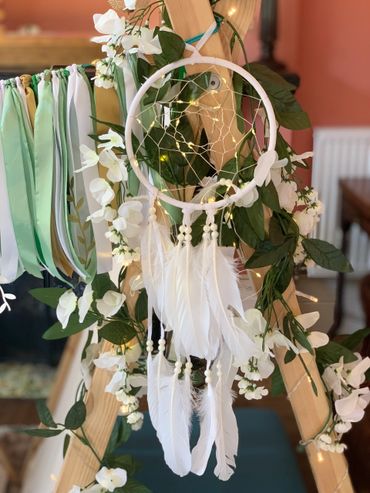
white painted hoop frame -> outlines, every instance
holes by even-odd
[[[220,66],[233,71],[237,73],[251,84],[260,97],[264,105],[269,123],[269,140],[267,152],[275,150],[277,131],[277,127],[274,110],[268,97],[265,91],[258,81],[246,70],[230,61],[214,57],[209,57],[198,54],[192,56],[167,65],[156,72],[146,80],[144,84],[140,87],[129,108],[126,122],[125,133],[125,143],[127,156],[134,172],[141,183],[146,187],[148,191],[158,199],[171,205],[190,212],[197,211],[210,211],[223,208],[241,199],[257,186],[254,178],[243,188],[239,188],[235,186],[236,193],[219,201],[207,203],[202,203],[184,202],[171,197],[157,189],[148,179],[142,171],[135,157],[132,142],[132,128],[136,121],[136,113],[142,98],[152,85],[168,73],[180,67],[197,64],[203,64]],[[266,170],[266,177],[269,171],[269,170]]]

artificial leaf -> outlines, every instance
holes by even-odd
[[[273,211],[279,212],[281,209],[279,201],[278,194],[274,185],[272,181],[267,185],[263,185],[263,186],[258,188],[260,198],[261,198],[263,204],[265,205]]]
[[[364,339],[370,335],[370,328],[365,328],[359,330],[348,336],[344,339],[340,341],[340,345],[341,345],[352,351],[355,351],[359,346]]]
[[[36,401],[37,412],[41,423],[50,428],[57,428],[57,424],[55,422],[49,409],[46,404],[46,401],[43,399],[41,399]]]
[[[271,395],[273,396],[277,396],[283,394],[285,391],[285,387],[281,372],[279,367],[276,363],[274,371],[272,374],[271,379]]]
[[[37,288],[29,290],[29,292],[33,298],[55,309],[57,308],[60,296],[66,292],[66,288]]]
[[[331,364],[337,363],[343,355],[344,363],[349,363],[355,361],[357,359],[353,352],[345,347],[338,343],[333,341],[329,341],[329,343],[322,347],[316,348],[316,359],[319,364],[324,368]]]
[[[104,273],[102,274],[97,274],[92,282],[92,287],[94,294],[95,299],[99,299],[103,298],[104,294],[108,291],[110,290],[117,291],[117,287],[116,286],[110,278],[109,274],[108,273]]]
[[[162,49],[162,53],[154,56],[155,63],[158,68],[181,59],[183,55],[185,47],[185,43],[182,38],[173,32],[163,30],[157,32]]]
[[[235,232],[238,238],[248,245],[252,248],[256,248],[258,244],[259,240],[257,235],[252,227],[250,223],[249,216],[247,215],[246,208],[234,207],[233,212],[233,221]]]
[[[77,400],[68,412],[65,421],[65,427],[70,430],[76,430],[82,426],[86,418],[86,406],[83,400]]]
[[[82,331],[89,327],[98,321],[98,317],[90,312],[89,312],[82,323],[79,322],[79,317],[77,313],[73,313],[70,317],[67,327],[64,330],[62,326],[59,321],[54,324],[43,334],[43,338],[47,340],[55,340],[65,338]]]
[[[265,235],[264,222],[264,215],[262,201],[258,199],[254,204],[246,209],[246,213],[249,219],[249,221],[253,229],[260,240],[264,240]]]
[[[136,336],[136,332],[132,325],[124,321],[113,321],[104,325],[99,331],[99,335],[106,340],[112,343],[117,345],[121,345],[129,342],[132,338]]]
[[[64,439],[63,446],[63,458],[65,458],[69,445],[70,441],[70,435],[68,434],[67,433]]]
[[[290,325],[293,335],[295,339],[299,344],[313,355],[314,351],[307,337],[307,334],[300,329],[293,320]]]
[[[147,488],[147,487],[133,479],[128,479],[127,483],[125,485],[120,491],[123,493],[151,493],[151,490]],[[119,491],[116,488],[116,492]]]
[[[329,243],[325,241],[317,239],[306,238],[301,242],[306,252],[313,261],[320,266],[326,269],[341,272],[352,272],[353,269],[350,263],[341,251]]]
[[[296,354],[293,350],[289,349],[285,354],[284,359],[284,363],[287,364],[294,360],[296,356]]]
[[[24,433],[26,434],[34,437],[47,438],[56,436],[60,434],[65,430],[63,429],[50,429],[41,428],[37,429],[20,429],[19,432]]]
[[[272,265],[277,262],[285,256],[292,252],[294,248],[296,242],[294,238],[287,238],[283,244],[279,246],[275,246],[269,241],[265,241],[261,243],[246,263],[245,266],[247,268],[257,268]]]
[[[147,293],[145,289],[142,289],[140,293],[136,302],[135,309],[135,319],[139,322],[141,322],[147,319],[148,315],[148,298]]]

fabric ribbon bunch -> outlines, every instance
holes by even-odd
[[[85,220],[98,208],[89,191],[89,182],[99,174],[97,168],[91,168],[83,174],[75,172],[82,168],[80,150],[82,143],[94,148],[94,141],[89,135],[96,133],[91,116],[95,114],[95,105],[90,83],[83,68],[74,65],[66,69],[47,71],[40,75],[17,78],[0,82],[0,208],[2,219],[0,223],[0,283],[11,283],[25,271],[36,277],[42,277],[42,271],[46,270],[53,276],[66,281],[75,273],[87,281],[92,279],[96,272],[108,272],[111,267],[111,244],[105,237],[106,224],[91,224]]]

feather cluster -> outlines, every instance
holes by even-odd
[[[184,219],[177,238],[177,244],[172,243],[169,229],[157,223],[154,208],[150,208],[148,227],[142,238],[142,263],[144,284],[148,293],[149,318],[147,371],[148,377],[148,403],[152,422],[163,448],[166,463],[176,474],[183,476],[191,472],[202,476],[205,471],[212,448],[216,446],[217,464],[214,473],[220,480],[227,480],[233,474],[238,445],[238,433],[236,420],[232,407],[232,385],[238,365],[243,363],[255,354],[255,344],[241,328],[234,323],[234,317],[243,318],[243,306],[238,284],[238,277],[232,250],[218,246],[218,232],[212,216],[208,215],[201,243],[194,247],[192,241],[190,221]],[[194,399],[191,381],[191,356],[207,360],[207,368],[205,372],[206,387]],[[153,356],[153,344],[151,340],[151,312],[153,308],[161,322],[162,331],[157,353]],[[192,416],[195,410],[200,417],[200,433],[198,442],[191,452],[189,439]],[[171,332],[171,350],[177,363],[171,364],[165,356],[165,333]]]

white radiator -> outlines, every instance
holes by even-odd
[[[312,184],[314,188],[318,189],[319,195],[325,206],[324,212],[315,232],[315,237],[332,243],[339,247],[341,246],[341,230],[339,222],[340,211],[339,192],[339,178],[370,176],[370,127],[333,127],[329,128],[314,128],[314,141],[313,146],[314,154],[313,163]],[[360,276],[370,269],[370,243],[367,235],[355,224],[351,229],[350,240],[350,250],[348,255],[356,273]],[[315,277],[330,277],[336,274],[318,267],[309,268],[309,275]]]

